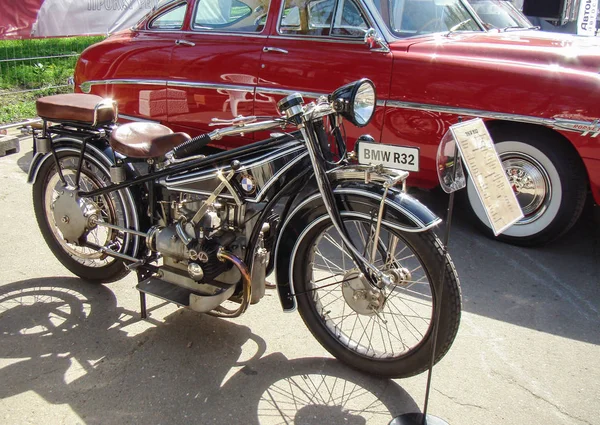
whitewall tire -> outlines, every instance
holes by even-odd
[[[523,211],[525,217],[496,238],[517,245],[527,246],[544,245],[556,239],[568,231],[580,216],[586,197],[586,176],[582,163],[573,148],[560,139],[542,133],[538,134],[530,131],[520,133],[504,130],[491,135],[495,141],[497,151]],[[491,227],[470,178],[467,185],[467,195],[468,203],[478,222],[484,229],[488,235],[492,235]]]

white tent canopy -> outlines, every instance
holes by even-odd
[[[144,16],[159,5],[173,0],[17,0],[0,0],[0,10],[4,11],[0,17],[0,38],[15,38],[48,37],[78,35],[100,35],[110,33],[133,26]]]

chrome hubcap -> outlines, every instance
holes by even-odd
[[[532,157],[521,153],[508,152],[500,155],[505,171],[525,217],[516,224],[528,224],[538,219],[546,210],[550,202],[551,196],[551,186],[549,177],[542,165]]]

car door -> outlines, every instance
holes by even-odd
[[[81,82],[80,87],[83,92],[89,92],[114,99],[118,102],[120,121],[152,121],[167,122],[167,80],[169,75],[172,50],[183,26],[187,7],[186,1],[175,1],[164,6],[148,17],[134,30],[114,35],[85,52],[81,57],[78,64],[78,72]]]
[[[254,115],[254,93],[258,77],[260,55],[266,38],[264,33],[269,4],[268,0],[197,0],[192,11],[188,30],[181,34],[173,51],[170,77],[168,83],[169,100],[168,105],[169,123],[174,129],[192,134],[214,130],[210,124],[212,118],[229,119],[242,115]],[[219,143],[224,147],[239,146],[253,139],[251,134],[244,138],[225,138]]]
[[[374,26],[360,3],[354,0],[281,0],[280,10],[277,16],[277,23],[267,41],[261,57],[261,67],[256,95],[255,110],[256,115],[271,115],[276,113],[276,102],[286,95],[297,91],[308,98],[330,93],[338,87],[365,77],[371,79],[376,87],[378,98],[388,98],[392,67],[392,55],[386,51],[371,50],[364,42],[365,31]],[[358,135],[369,133],[378,140],[380,139],[384,109],[380,105],[372,122],[366,128],[358,129],[351,125],[345,126],[351,148]]]

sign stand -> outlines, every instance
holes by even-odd
[[[435,363],[435,356],[441,311],[443,290],[446,276],[445,269],[445,265],[448,248],[454,205],[455,190],[449,194],[449,198],[446,216],[446,225],[442,247],[442,262],[440,265],[440,286],[437,291],[436,303],[434,313],[434,324],[431,347],[431,360],[427,380],[423,412],[421,413],[409,413],[398,416],[391,421],[388,425],[450,425],[442,419],[428,414],[427,415],[431,385],[433,368]],[[459,153],[458,148],[455,144],[454,153],[454,164],[459,164]],[[462,170],[460,165],[454,167],[453,171],[455,175],[460,170]]]
[[[442,301],[442,294],[446,277],[445,268],[454,204],[454,192],[466,186],[466,181],[462,168],[462,158],[464,160],[471,179],[495,234],[499,234],[523,217],[520,207],[497,154],[492,140],[483,121],[479,118],[463,122],[460,116],[458,123],[450,127],[439,146],[436,164],[441,187],[450,195],[446,217],[446,227],[442,247],[442,263],[440,267],[440,286],[436,291],[436,299],[434,313],[434,323],[431,346],[431,362],[429,367],[423,413],[408,413],[394,418],[388,425],[449,425],[444,420],[427,414],[433,368],[434,364]]]

